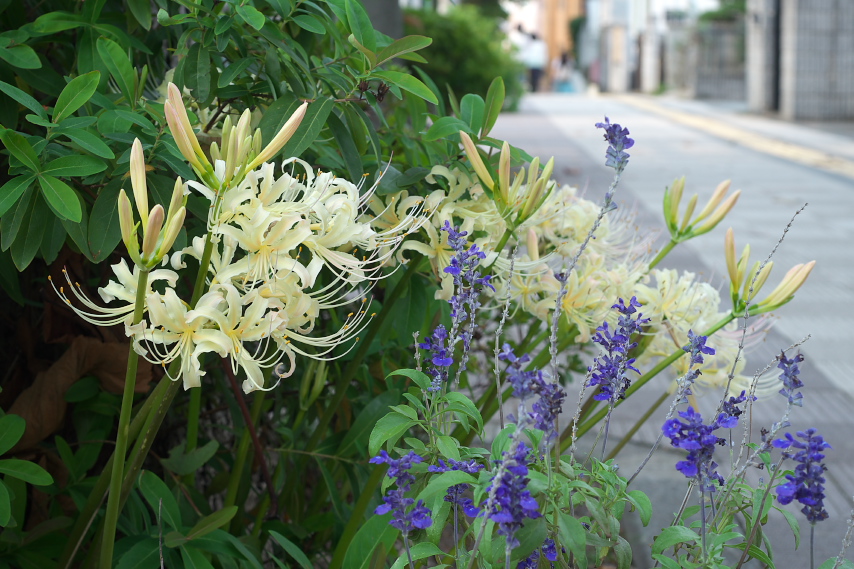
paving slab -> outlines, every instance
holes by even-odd
[[[733,226],[739,251],[749,241],[755,259],[768,255],[796,210],[808,202],[775,255],[775,268],[767,286],[773,287],[791,265],[817,259],[816,268],[793,302],[778,311],[779,319],[762,344],[749,355],[746,371],[764,367],[781,350],[811,333],[811,339],[801,348],[807,359],[802,366],[805,405],[791,414],[792,431],[815,427],[835,447],[828,454],[827,508],[831,518],[820,524],[816,533],[816,559],[824,560],[838,554],[851,508],[854,483],[854,362],[849,356],[854,338],[854,181],[841,170],[824,167],[833,161],[809,165],[762,149],[756,140],[773,139],[840,162],[854,158],[854,128],[825,129],[756,116],[742,117],[743,108],[657,100],[647,97],[593,97],[569,94],[537,94],[524,98],[519,113],[501,115],[492,134],[545,159],[556,156],[555,178],[582,188],[589,199],[600,201],[614,172],[604,167],[605,142],[594,124],[605,116],[629,128],[636,143],[616,198],[622,207],[637,209],[636,221],[642,231],[664,231],[661,209],[662,190],[679,176],[687,176],[686,194],[699,193],[701,205],[724,178],[733,180],[733,189],[743,189],[742,199],[725,222],[714,231],[676,248],[661,266],[697,272],[715,285],[725,283],[723,237],[726,227]],[[672,467],[681,456],[666,442],[633,484],[651,495],[656,513],[649,527],[633,532],[636,567],[649,567],[648,545],[661,528],[668,526],[687,489],[686,479]],[[779,569],[808,569],[808,525],[794,506],[787,508],[801,519],[802,543],[798,551],[782,516],[766,526]],[[623,435],[672,380],[663,376],[649,383],[614,413],[611,430],[615,437]],[[656,438],[667,410],[662,407],[617,457],[624,475],[631,475]],[[758,429],[780,419],[786,402],[780,396],[758,402],[752,411],[753,440],[759,439]],[[718,398],[711,394],[699,400],[700,411],[711,415]],[[717,123],[742,131],[745,143],[714,128]],[[680,122],[668,114],[676,111],[699,119]],[[768,474],[756,469],[748,475],[753,483]],[[575,404],[576,395],[571,388],[568,400]]]

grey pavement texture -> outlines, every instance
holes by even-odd
[[[816,269],[791,303],[776,312],[779,318],[760,346],[748,355],[745,374],[764,367],[781,350],[810,334],[812,338],[800,348],[807,360],[802,364],[804,407],[793,409],[790,432],[814,427],[834,446],[827,454],[827,509],[831,517],[818,525],[816,532],[816,565],[839,553],[854,494],[854,361],[851,356],[854,303],[854,179],[834,171],[811,167],[757,149],[756,137],[783,141],[845,161],[854,157],[854,125],[841,123],[825,128],[745,115],[738,105],[716,105],[670,99],[544,94],[525,97],[519,113],[502,115],[492,134],[545,159],[556,156],[555,178],[583,189],[587,197],[599,202],[614,172],[604,167],[605,141],[594,125],[606,115],[629,129],[636,142],[616,197],[623,207],[635,207],[641,231],[664,231],[661,209],[662,190],[679,176],[687,175],[686,197],[699,192],[702,205],[720,181],[731,178],[733,189],[742,189],[742,198],[726,220],[710,233],[675,248],[661,266],[696,272],[723,289],[726,273],[722,236],[729,225],[734,229],[738,252],[749,241],[753,259],[763,259],[772,249],[795,212],[808,201],[808,207],[800,214],[774,257],[775,267],[766,287],[774,287],[791,265],[817,259]],[[673,467],[683,453],[671,448],[666,440],[633,485],[651,495],[655,512],[649,528],[637,529],[633,538],[635,567],[650,567],[648,546],[660,529],[669,525],[687,490],[687,480]],[[795,506],[788,507],[801,522],[802,546],[796,551],[792,535],[781,516],[771,518],[766,530],[778,569],[809,568],[809,525]],[[623,435],[669,384],[670,378],[661,377],[649,383],[614,413],[611,430],[615,437]],[[663,405],[616,458],[625,476],[631,475],[658,435],[667,410]],[[786,399],[777,396],[758,401],[751,414],[757,441],[759,428],[780,420]],[[713,129],[698,128],[667,119],[668,108],[697,117],[711,125],[727,124],[744,131],[736,140],[716,137]],[[709,394],[698,401],[705,416],[713,412],[720,394]],[[747,479],[755,483],[768,472],[752,469]],[[567,399],[574,408],[577,393],[571,389]],[[726,476],[729,458],[721,456],[722,470]],[[649,112],[650,104],[664,112]],[[570,417],[575,408],[564,410]]]

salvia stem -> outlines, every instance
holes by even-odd
[[[133,348],[134,343],[130,342],[127,367],[114,454],[118,459],[114,464],[111,474],[100,557],[100,567],[107,569],[112,568],[112,561],[116,529],[120,508],[120,495],[123,476],[124,459],[127,452],[131,416],[139,356]],[[148,271],[141,268],[139,273],[133,318],[133,324],[137,324],[142,320],[145,304],[145,299],[148,289]]]
[[[759,512],[756,513],[756,521],[753,526],[747,540],[742,554],[735,569],[739,569],[747,559],[749,550],[759,528],[762,511],[767,498],[773,485],[774,480],[779,472],[785,457],[781,457],[771,473],[771,477],[759,504]],[[710,502],[714,505],[714,499]]]

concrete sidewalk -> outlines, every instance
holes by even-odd
[[[802,366],[804,408],[793,410],[790,432],[815,427],[834,447],[828,454],[828,519],[816,531],[816,565],[839,553],[854,487],[854,362],[849,356],[854,335],[854,252],[854,130],[838,124],[834,132],[762,117],[744,116],[739,108],[640,96],[600,97],[543,93],[524,98],[520,113],[502,115],[492,134],[545,159],[556,157],[555,178],[583,188],[589,198],[599,202],[614,172],[604,167],[605,143],[594,125],[606,116],[629,129],[636,143],[617,195],[623,206],[634,206],[638,212],[637,222],[643,230],[664,230],[661,209],[663,190],[677,177],[687,175],[685,194],[699,193],[702,205],[720,181],[730,178],[743,193],[737,206],[716,230],[674,249],[661,266],[697,272],[717,286],[725,282],[723,234],[732,225],[739,251],[749,241],[755,259],[764,259],[795,212],[808,201],[810,205],[799,215],[775,256],[775,268],[766,287],[774,287],[791,265],[817,259],[816,268],[793,302],[778,311],[779,319],[763,344],[749,356],[746,371],[764,367],[781,350],[811,333],[812,339],[801,348],[807,359]],[[666,442],[633,485],[651,495],[656,513],[650,527],[635,536],[636,566],[649,567],[647,546],[680,506],[688,482],[673,466],[681,457]],[[802,544],[796,552],[791,532],[780,515],[766,527],[778,569],[809,568],[808,547],[809,526],[796,508],[789,508],[801,521]],[[615,413],[611,433],[624,434],[672,380],[662,377],[646,386]],[[657,436],[667,409],[661,408],[617,457],[625,476],[631,475]],[[778,396],[757,403],[752,418],[757,430],[779,420],[786,402]],[[711,413],[717,404],[717,394],[700,400],[700,412]],[[768,472],[752,471],[749,480],[756,482]]]

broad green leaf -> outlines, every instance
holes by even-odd
[[[34,49],[27,45],[14,45],[7,47],[0,47],[0,59],[4,60],[14,67],[22,69],[38,69],[42,67],[40,60]]]
[[[242,556],[249,566],[255,569],[263,569],[257,557],[250,552],[243,543],[233,536],[222,530],[215,530],[207,535],[195,539],[189,544],[184,545],[183,547],[191,547],[207,552],[221,554],[227,557],[234,558],[238,558]],[[169,536],[164,536],[164,545],[168,544],[169,540]]]
[[[44,196],[47,202],[56,213],[62,217],[76,223],[81,221],[82,217],[82,212],[79,201],[73,189],[64,182],[52,176],[46,175],[39,175],[39,182]],[[83,158],[83,156],[70,156],[67,158]]]
[[[128,550],[119,560],[114,569],[154,569],[160,567],[159,559],[160,557],[159,539],[152,537],[146,537]]]
[[[181,443],[171,450],[168,458],[161,459],[161,464],[176,474],[183,476],[195,473],[200,468],[215,455],[218,448],[218,441],[212,440],[207,443],[189,452],[185,453],[185,442]]]
[[[854,562],[844,559],[837,565],[838,557],[834,557],[826,561],[819,566],[818,569],[854,569]]]
[[[213,565],[208,561],[202,551],[191,546],[180,546],[181,557],[184,569],[214,569]]]
[[[78,201],[81,204],[82,218],[79,223],[72,222],[64,219],[60,220],[62,224],[74,243],[87,258],[94,262],[99,262],[105,260],[96,258],[91,254],[88,238],[89,222],[87,210],[81,196],[77,195]]]
[[[361,157],[351,134],[344,122],[333,112],[328,115],[327,123],[334,136],[344,162],[351,180],[358,180],[362,178],[363,171]]]
[[[255,60],[252,58],[243,58],[231,64],[223,70],[223,71],[219,76],[217,85],[220,89],[226,87],[232,83],[236,77],[240,76]]]
[[[18,272],[11,258],[11,253],[4,252],[0,254],[0,286],[9,298],[21,306],[24,306],[24,299],[21,293]]]
[[[351,31],[357,41],[367,49],[372,52],[376,52],[376,42],[374,30],[367,13],[364,8],[358,0],[345,0],[345,8],[347,15],[347,21]]]
[[[451,140],[458,140],[460,130],[470,134],[474,134],[468,124],[455,117],[445,116],[435,121],[424,135],[423,140],[428,142],[446,138],[451,138]]]
[[[206,101],[211,92],[210,57],[208,50],[203,48],[201,44],[195,43],[189,50],[183,64],[183,76],[185,85],[192,90],[195,98],[201,102]]]
[[[28,461],[16,459],[7,459],[5,460],[0,460],[0,473],[17,478],[33,485],[40,486],[51,485],[54,481],[50,474],[37,464]]]
[[[784,517],[793,534],[795,541],[795,549],[798,549],[800,542],[800,529],[798,521],[792,513],[784,509],[775,506],[775,509],[781,513]]]
[[[390,406],[400,400],[400,392],[395,389],[384,392],[369,402],[359,413],[336,451],[336,456],[345,457],[349,456],[355,451],[365,452],[364,448],[372,430],[379,419],[387,414]]]
[[[60,133],[84,150],[102,158],[109,159],[114,159],[115,155],[108,145],[103,142],[101,138],[87,131],[79,129],[64,130]]]
[[[25,167],[35,172],[39,171],[40,167],[38,155],[25,137],[19,133],[7,129],[0,132],[0,138],[7,149],[16,158],[23,163]]]
[[[289,0],[267,0],[268,4],[270,4],[277,13],[283,17],[288,17],[293,10],[293,3]]]
[[[377,52],[377,62],[374,66],[379,66],[388,61],[403,54],[420,50],[425,48],[432,44],[432,39],[428,37],[415,35],[407,36],[395,41],[391,44]]]
[[[617,561],[617,569],[630,569],[632,558],[632,552],[630,544],[623,538],[617,535],[617,542],[614,547],[614,551]]]
[[[87,176],[101,172],[105,170],[107,166],[103,160],[85,155],[68,155],[56,159],[46,164],[41,171],[41,176],[45,175],[61,177],[78,177]]]
[[[376,55],[373,51],[369,49],[359,42],[354,34],[350,34],[348,38],[349,43],[358,49],[368,60],[371,70],[376,66]]]
[[[447,489],[451,486],[459,484],[476,484],[477,480],[473,475],[460,471],[448,471],[437,475],[433,475],[425,488],[418,494],[418,499],[428,502],[436,496],[445,493]]]
[[[312,15],[305,14],[301,14],[294,17],[293,21],[301,28],[316,34],[322,35],[326,33],[326,28],[324,27],[322,22]]]
[[[485,103],[486,110],[480,135],[481,138],[485,137],[491,131],[494,126],[503,107],[505,96],[505,87],[503,78],[499,76],[492,81],[488,90]]]
[[[462,99],[460,103],[461,116],[461,120],[469,125],[473,132],[477,132],[481,130],[483,125],[484,111],[485,105],[483,100],[479,95],[473,94],[466,94]]]
[[[27,187],[21,195],[20,199],[13,203],[8,212],[0,218],[0,248],[5,251],[9,249],[15,240],[24,222],[28,217],[32,206],[32,202],[38,195],[38,191],[31,187]]]
[[[701,538],[695,531],[683,526],[671,526],[663,530],[656,538],[651,549],[653,553],[661,553],[670,547],[680,543],[689,542],[695,542]]]
[[[559,543],[570,551],[576,558],[577,565],[581,567],[588,567],[586,551],[587,539],[586,540],[587,532],[579,520],[568,514],[564,513],[559,513],[559,534],[560,538]]]
[[[33,28],[36,32],[44,34],[53,34],[62,31],[79,27],[86,22],[81,16],[64,11],[48,12],[38,17],[33,24]]]
[[[190,541],[208,534],[228,523],[234,516],[238,510],[237,506],[230,506],[207,516],[201,519],[186,535],[186,540]]]
[[[10,414],[0,417],[0,455],[4,454],[12,448],[24,434],[26,427],[26,422],[21,416]]]
[[[15,177],[5,183],[0,189],[0,216],[2,216],[14,205],[36,178],[33,173],[28,175]]]
[[[12,259],[19,271],[23,271],[31,262],[40,248],[50,215],[50,211],[39,195],[35,195],[29,204],[15,241],[11,246]]]
[[[478,410],[476,405],[465,395],[461,393],[451,391],[446,396],[447,400],[462,407],[464,413],[474,419],[478,425],[478,429],[480,432],[483,428],[483,420],[479,410]]]
[[[460,460],[460,456],[458,444],[454,438],[446,435],[440,435],[437,439],[437,447],[439,451],[444,457],[458,461]]]
[[[651,518],[652,512],[652,506],[650,501],[646,494],[639,490],[632,490],[627,493],[627,497],[629,501],[639,513],[643,525],[647,526]]]
[[[151,5],[149,0],[127,0],[127,5],[131,13],[138,23],[146,30],[150,30],[152,22],[152,14]]]
[[[654,560],[661,564],[664,569],[683,569],[678,562],[663,555],[659,554],[653,554],[652,557]]]
[[[253,28],[260,31],[266,20],[265,16],[255,8],[253,6],[246,4],[238,6],[236,10],[238,15],[240,15],[243,20]]]
[[[0,91],[1,91],[19,103],[32,111],[44,119],[47,119],[48,115],[43,106],[30,95],[18,88],[2,81],[0,81]]]
[[[391,85],[394,85],[434,104],[438,104],[438,100],[431,90],[422,82],[411,75],[405,73],[394,71],[375,71],[372,76],[381,78]]]
[[[414,67],[415,70],[437,99],[438,100],[437,109],[440,116],[446,115],[445,108],[445,103],[440,90],[432,78],[419,67]]]
[[[96,71],[91,72],[78,76],[69,82],[60,94],[55,104],[52,118],[54,123],[58,123],[70,115],[86,103],[91,97],[96,90],[100,80],[100,72]]]
[[[376,455],[385,442],[392,445],[405,433],[418,422],[410,419],[397,413],[390,413],[377,422],[369,438],[369,454],[372,456]]]
[[[180,510],[177,502],[173,494],[162,480],[156,475],[149,471],[143,471],[139,478],[139,488],[146,500],[152,508],[156,516],[162,515],[162,521],[172,529],[177,530],[182,530]]]
[[[348,548],[344,558],[342,569],[369,569],[373,553],[378,546],[384,547],[387,552],[393,545],[399,535],[399,531],[389,525],[390,513],[382,516],[374,515],[366,521],[355,535]]]
[[[431,380],[425,373],[412,369],[398,369],[388,374],[388,378],[394,375],[399,375],[408,377],[423,390],[428,391],[431,385]]]
[[[8,490],[2,480],[0,480],[0,527],[4,527],[8,525],[11,518],[11,502]]]
[[[102,37],[97,40],[97,50],[103,61],[131,108],[135,106],[134,90],[135,78],[136,74],[125,50],[115,42],[105,37]]]
[[[316,139],[325,125],[327,119],[334,105],[333,99],[325,98],[319,98],[309,105],[305,116],[293,136],[285,145],[282,152],[286,156],[300,156]],[[284,121],[280,124],[284,125]]]
[[[282,546],[285,551],[305,569],[312,569],[313,567],[307,556],[296,545],[279,533],[275,531],[270,531],[270,534],[277,543]]]
[[[442,556],[446,554],[437,545],[427,542],[429,543],[420,543],[413,545],[410,549],[410,554],[413,561],[424,559],[435,555]],[[409,561],[406,553],[404,553],[395,562],[391,569],[403,569],[408,566]]]
[[[121,230],[119,224],[117,205],[119,192],[122,184],[120,180],[110,182],[101,190],[92,207],[88,233],[88,241],[92,256],[98,259],[105,259],[115,248],[121,239]]]
[[[775,566],[772,559],[768,555],[768,554],[753,544],[751,544],[748,551],[748,559],[752,558],[757,559],[767,567],[773,567]],[[740,543],[736,544],[726,546],[743,552],[745,548],[746,543]],[[743,537],[739,534],[740,537]]]

